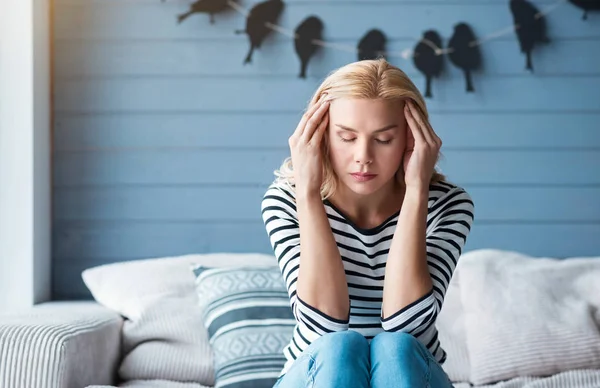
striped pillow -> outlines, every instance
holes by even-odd
[[[197,294],[204,324],[208,332],[209,341],[214,353],[215,388],[272,388],[285,364],[283,350],[292,336],[295,323],[284,282],[277,266],[261,267],[225,267],[219,268],[196,265],[193,269]]]

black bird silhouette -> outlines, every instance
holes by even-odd
[[[533,72],[533,67],[531,57],[531,53],[534,47],[538,43],[548,43],[546,28],[546,21],[544,16],[540,14],[537,8],[526,0],[510,0],[510,8],[513,18],[521,52],[526,54],[526,69]]]
[[[301,63],[300,78],[306,78],[306,71],[309,60],[319,46],[313,43],[313,40],[322,40],[323,23],[317,16],[309,16],[296,28],[294,44],[295,50],[300,59]]]
[[[208,13],[209,15],[210,24],[215,24],[214,14],[227,10],[229,7],[229,1],[237,2],[237,0],[198,0],[193,3],[191,3],[188,11],[184,13],[177,16],[178,23],[182,23],[187,18],[195,13]]]
[[[449,60],[457,67],[463,70],[466,81],[466,92],[473,92],[474,90],[471,77],[471,72],[478,69],[481,65],[481,54],[478,46],[471,43],[477,41],[471,27],[465,23],[459,23],[454,26],[454,32],[448,43],[448,52]]]
[[[426,76],[426,88],[425,97],[432,97],[431,90],[431,81],[433,77],[438,77],[443,70],[444,59],[444,55],[436,55],[436,49],[442,49],[442,39],[436,30],[427,30],[424,33],[422,38],[415,47],[413,53],[413,63],[418,70]]]
[[[377,29],[372,29],[367,32],[359,42],[357,47],[358,51],[358,60],[362,60],[375,59],[381,57],[385,58],[385,54],[386,50],[385,48],[387,39],[383,32]]]
[[[198,0],[190,5],[190,9],[186,12],[177,16],[178,23],[181,23],[190,16],[195,13],[208,13],[210,18],[210,24],[215,24],[214,14],[221,12],[225,10],[229,7],[229,0]]]
[[[282,0],[268,0],[256,4],[251,9],[246,19],[246,25],[245,30],[237,30],[236,33],[240,34],[244,33],[248,34],[250,42],[250,48],[244,62],[246,64],[251,62],[254,49],[259,49],[264,39],[272,30],[268,24],[275,24],[283,10],[284,4]]]
[[[600,10],[600,1],[598,0],[569,0],[571,3],[580,8],[584,11],[582,18],[584,20],[586,20],[588,11],[596,11]]]

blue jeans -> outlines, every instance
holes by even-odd
[[[273,388],[307,388],[311,387],[322,388],[334,387],[355,388],[398,388],[403,387],[418,388],[422,387],[441,388],[453,387],[450,380],[429,351],[414,337],[409,334],[397,332],[383,332],[375,336],[369,344],[364,335],[352,330],[325,334],[311,343],[283,376],[278,379]]]

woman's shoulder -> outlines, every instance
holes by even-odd
[[[286,182],[283,182],[278,180],[274,180],[267,188],[263,196],[263,200],[268,197],[275,198],[280,198],[286,200],[291,201],[295,203],[295,187]]]
[[[429,204],[429,217],[444,217],[449,216],[468,220],[470,223],[474,219],[475,205],[470,194],[462,186],[446,181],[442,181],[430,185]]]
[[[449,181],[443,180],[430,184],[429,189],[429,193],[430,202],[432,199],[434,203],[440,200],[449,195],[461,195],[471,200],[471,198],[469,194],[464,187]]]
[[[261,212],[265,223],[272,219],[285,219],[297,223],[297,213],[295,197],[293,187],[278,182],[274,182],[269,185],[264,193],[261,203]]]
[[[286,210],[290,214],[296,215],[296,204],[295,189],[287,183],[275,180],[268,186],[263,195],[261,203],[261,206],[263,210],[267,208],[281,208]]]

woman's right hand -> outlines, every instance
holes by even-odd
[[[307,110],[302,117],[295,131],[289,139],[289,144],[290,148],[296,188],[296,192],[302,194],[319,194],[323,180],[323,163],[321,151],[321,142],[329,121],[329,102],[324,94],[320,100]]]

